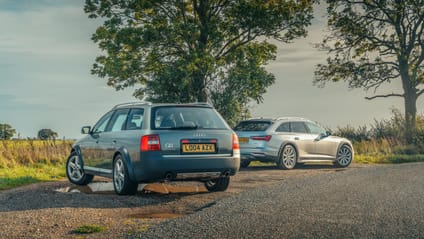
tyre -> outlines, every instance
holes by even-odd
[[[121,155],[117,155],[114,160],[113,171],[113,184],[115,192],[119,195],[133,195],[137,192],[138,184],[134,182],[130,179],[127,166]]]
[[[87,174],[84,172],[82,160],[81,159],[76,152],[72,152],[70,156],[68,158],[66,164],[66,174],[69,181],[74,184],[79,185],[86,185],[91,182],[94,176],[89,174]]]
[[[353,156],[352,149],[347,145],[345,144],[341,146],[338,151],[337,154],[335,165],[338,167],[348,167],[352,161],[353,160]]]
[[[279,160],[277,162],[277,167],[281,169],[285,169],[288,170],[292,169],[296,166],[297,160],[297,152],[294,146],[289,144],[286,144],[281,151],[279,156]]]
[[[224,191],[228,188],[230,181],[230,177],[222,177],[224,178],[219,178],[210,180],[205,182],[205,186],[209,192],[215,192]]]
[[[243,168],[247,168],[251,162],[250,160],[241,160],[240,163],[240,167]]]

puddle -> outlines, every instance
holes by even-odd
[[[169,184],[159,183],[153,183],[151,184],[139,184],[138,188],[138,192],[153,193],[165,194],[176,193],[189,193],[206,192],[207,190],[202,186],[197,185],[191,186]],[[79,186],[75,185],[69,187],[59,188],[55,190],[56,192],[69,193],[81,193],[94,194],[92,193],[101,194],[114,194],[114,190],[112,182],[94,182],[84,186]]]

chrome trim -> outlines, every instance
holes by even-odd
[[[215,158],[228,157],[232,157],[232,155],[230,154],[198,154],[194,155],[164,155],[161,157],[166,158],[199,158],[199,157],[203,158],[207,157],[208,158]]]
[[[84,169],[92,171],[95,171],[103,173],[112,174],[112,170],[105,169],[93,167],[88,166],[84,166]]]
[[[199,172],[197,173],[181,173],[177,174],[176,179],[180,179],[197,178],[217,178],[221,176],[221,172]]]
[[[303,162],[307,163],[311,163],[315,162],[318,163],[333,162],[336,160],[334,159],[300,159],[298,162],[304,163]]]

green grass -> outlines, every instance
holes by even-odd
[[[82,234],[95,233],[101,232],[106,230],[106,228],[102,226],[96,225],[83,225],[73,230],[74,233]]]
[[[355,163],[374,164],[394,164],[403,163],[420,162],[424,162],[424,154],[414,154],[410,155],[406,154],[392,154],[388,155],[382,154],[379,154],[375,155],[355,155],[354,161]]]
[[[63,164],[43,164],[39,163],[34,165],[26,166],[17,166],[9,168],[0,168],[0,190],[2,190],[24,185],[40,182],[55,181],[63,178],[66,176],[65,167]]]

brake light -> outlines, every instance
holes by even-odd
[[[141,137],[140,144],[140,150],[143,151],[160,151],[161,149],[160,144],[160,140],[159,135],[155,135],[145,135]]]
[[[266,135],[264,136],[251,136],[250,138],[254,140],[267,141],[267,142],[271,140],[272,136],[270,135]]]

